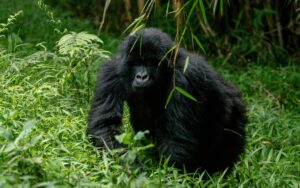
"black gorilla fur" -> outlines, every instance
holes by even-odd
[[[247,120],[245,113],[245,107],[242,101],[240,92],[231,84],[223,80],[205,61],[201,56],[187,52],[185,49],[180,48],[173,63],[174,57],[168,52],[175,44],[168,35],[157,29],[145,29],[125,38],[116,54],[101,66],[97,84],[89,118],[88,134],[92,135],[94,144],[98,147],[106,146],[113,148],[122,146],[114,139],[115,135],[120,133],[120,129],[124,100],[129,104],[131,123],[135,131],[144,130],[150,130],[150,137],[156,142],[159,155],[169,157],[169,162],[179,167],[184,165],[188,171],[193,171],[199,168],[211,173],[232,167],[243,151],[245,142],[245,127]],[[174,87],[174,83],[197,99],[198,103],[177,92],[174,93],[167,107],[165,105],[170,92]],[[136,75],[146,71],[147,81],[140,83],[141,77]],[[183,71],[187,56],[190,62],[185,72]]]

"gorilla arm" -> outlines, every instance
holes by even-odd
[[[97,82],[95,94],[92,104],[88,120],[88,126],[87,133],[92,136],[92,140],[96,147],[104,147],[106,146],[112,149],[120,146],[120,144],[115,140],[114,136],[120,133],[119,128],[122,122],[123,104],[124,98],[123,100],[124,91],[120,74],[119,75],[118,66],[119,58],[116,56],[110,60],[102,64],[101,68]]]

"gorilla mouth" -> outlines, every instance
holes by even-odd
[[[143,89],[150,87],[150,84],[143,84],[133,83],[133,88],[136,89],[140,90]]]
[[[148,80],[149,81],[145,82],[142,83],[134,81],[132,85],[133,89],[136,90],[143,90],[151,87],[152,83],[152,81]]]

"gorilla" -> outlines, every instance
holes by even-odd
[[[166,33],[154,28],[146,28],[126,37],[121,44],[117,53],[109,60],[101,65],[89,116],[87,133],[91,138],[95,146],[101,148],[108,147],[112,149],[124,146],[116,141],[115,136],[120,134],[120,126],[122,122],[123,105],[126,100],[129,107],[131,125],[135,131],[150,131],[149,136],[155,143],[158,156],[169,158],[169,163],[178,167],[184,167],[189,173],[199,169],[211,173],[232,168],[239,158],[244,149],[245,141],[245,128],[247,121],[246,110],[240,92],[230,83],[222,79],[211,66],[207,64],[203,57],[181,48],[173,48],[176,44]],[[187,94],[174,89],[175,87]]]

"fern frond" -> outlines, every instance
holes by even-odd
[[[95,35],[86,33],[87,32],[74,33],[76,32],[72,32],[70,33],[65,35],[58,41],[57,46],[59,50],[57,51],[62,55],[69,55],[72,57],[77,54],[81,54],[85,52],[89,49],[97,47],[98,45],[103,43],[103,41]]]

